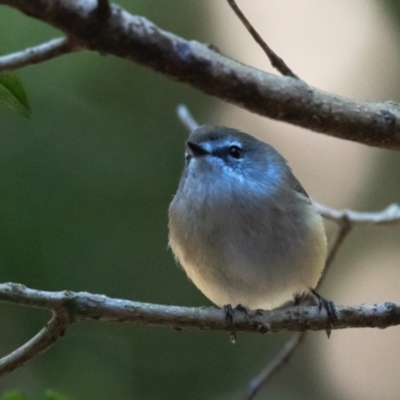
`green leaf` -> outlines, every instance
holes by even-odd
[[[17,391],[11,391],[3,393],[2,398],[2,400],[27,400],[27,398],[19,392]]]
[[[8,72],[6,73],[0,73],[0,103],[4,104],[26,118],[29,118],[31,115],[31,110],[26,93],[22,85],[14,73]]]

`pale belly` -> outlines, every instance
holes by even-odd
[[[305,292],[316,286],[324,267],[326,254],[326,239],[321,217],[310,209],[309,226],[299,233],[295,227],[285,235],[281,234],[278,229],[276,235],[263,235],[263,229],[246,232],[233,224],[227,229],[210,232],[201,229],[180,231],[175,229],[170,232],[170,245],[177,258],[191,280],[212,302],[221,307],[229,303],[234,307],[239,304],[250,309],[271,309],[293,299],[294,295]]]

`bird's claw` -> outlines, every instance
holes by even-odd
[[[334,302],[326,299],[324,298],[320,295],[313,289],[311,289],[311,293],[317,298],[319,311],[323,308],[326,310],[328,316],[329,324],[328,328],[326,329],[326,333],[329,339],[331,332],[331,328],[334,326],[338,319]]]

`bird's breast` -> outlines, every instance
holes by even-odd
[[[241,304],[250,308],[271,308],[277,306],[290,299],[293,294],[315,286],[323,269],[326,252],[326,241],[321,218],[311,207],[308,201],[292,202],[277,201],[272,198],[256,198],[242,195],[230,187],[215,193],[215,182],[210,182],[210,190],[206,185],[200,190],[190,190],[190,195],[176,195],[170,207],[170,245],[177,258],[189,277],[202,292],[219,306],[226,304]]]

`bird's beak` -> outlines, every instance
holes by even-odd
[[[189,141],[187,141],[186,144],[190,152],[193,157],[205,156],[206,155],[210,153],[204,149],[204,148],[197,144]]]

